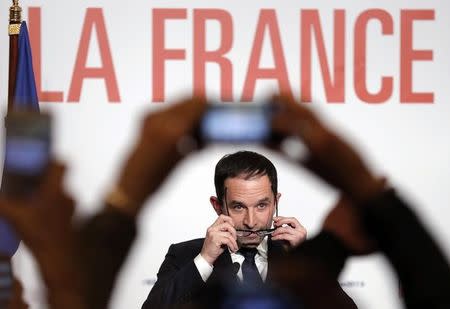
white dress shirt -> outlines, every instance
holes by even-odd
[[[268,264],[267,259],[268,245],[267,236],[262,241],[257,248],[258,252],[255,256],[255,263],[263,281],[265,281],[267,276]],[[205,283],[213,271],[213,266],[208,263],[199,253],[194,260],[197,270]],[[232,263],[238,263],[241,267],[244,260],[244,256],[238,253],[234,253],[230,252]],[[242,282],[243,279],[242,270],[240,266],[237,276]]]

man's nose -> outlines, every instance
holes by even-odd
[[[244,222],[243,222],[247,229],[253,229],[256,225],[256,220],[255,215],[252,209],[247,209],[245,219],[244,217]]]

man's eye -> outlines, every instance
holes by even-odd
[[[260,209],[263,209],[267,207],[267,204],[263,203],[259,204],[256,206]]]
[[[243,206],[241,205],[235,205],[234,204],[233,209],[238,210],[244,209],[243,208]]]

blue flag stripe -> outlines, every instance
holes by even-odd
[[[39,111],[39,103],[37,94],[32,62],[32,57],[31,50],[26,22],[22,22],[18,40],[18,58],[16,78],[16,84],[13,103],[13,110],[19,110],[23,109],[35,111]],[[8,223],[0,218],[0,255],[12,256],[16,251],[19,245],[20,241],[13,229]]]
[[[15,110],[24,108],[30,110],[39,111],[39,102],[37,94],[34,74],[32,62],[32,54],[26,22],[24,21],[21,25],[18,41],[18,60],[17,67],[16,84],[14,96],[13,109]]]

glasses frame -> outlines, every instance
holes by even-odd
[[[272,234],[278,227],[274,228],[266,229],[255,230],[257,231],[241,229],[236,229],[236,235],[239,237],[246,237],[252,235],[250,234],[255,234],[260,237],[264,237]],[[227,211],[227,215],[230,216],[230,213],[227,201],[227,187],[225,187],[224,190],[224,203]],[[273,191],[274,195],[275,211],[275,216],[278,216],[278,202],[276,194]]]

